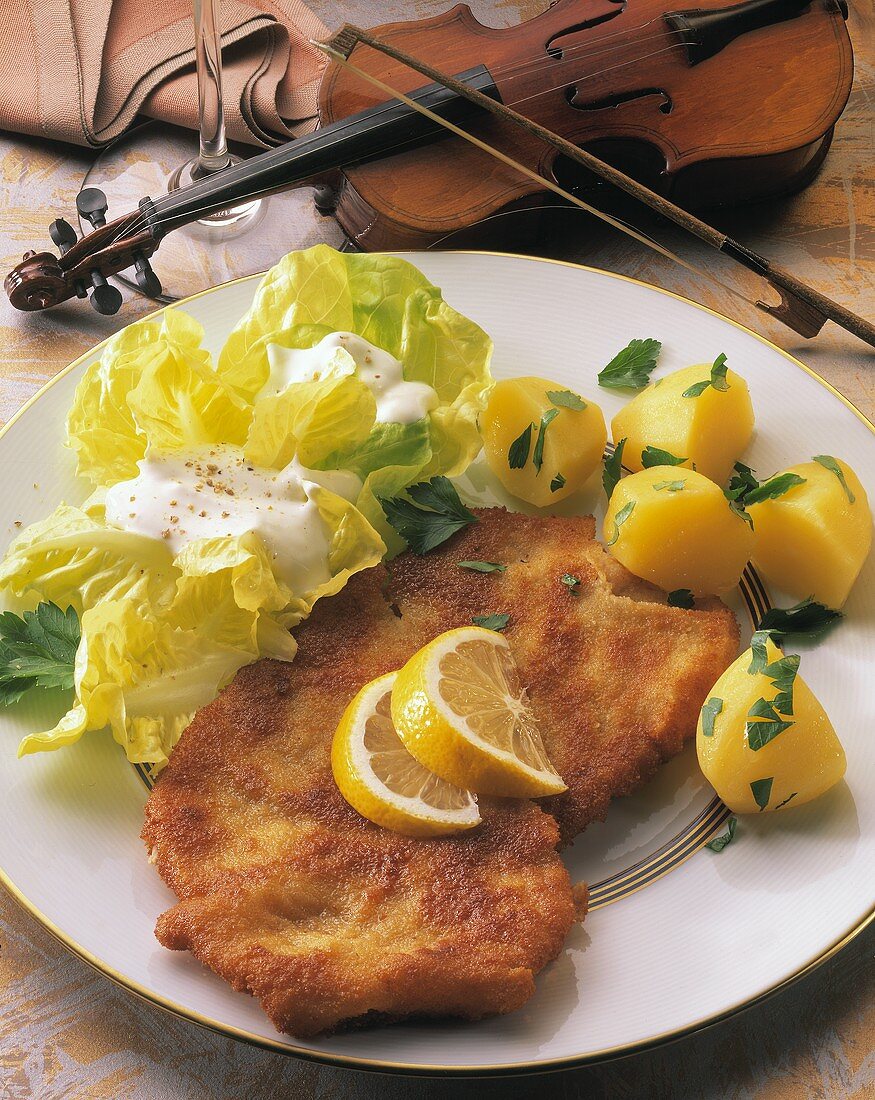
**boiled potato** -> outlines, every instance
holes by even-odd
[[[480,417],[480,430],[489,467],[508,492],[536,506],[547,506],[563,499],[578,490],[600,464],[606,443],[606,426],[600,407],[591,401],[580,397],[560,384],[536,377],[524,377],[498,381],[492,389],[485,409]]]
[[[671,466],[656,466],[620,479],[612,494],[604,520],[603,533],[611,553],[634,574],[669,591],[686,588],[698,596],[722,593],[736,586],[749,557],[753,542],[753,533],[745,519],[733,511],[719,486],[698,472]]]
[[[725,380],[715,379],[725,390],[710,384],[696,396],[683,396],[685,392],[710,379],[712,368],[710,364],[700,364],[678,370],[650,384],[615,415],[612,421],[612,437],[615,442],[627,439],[623,460],[628,469],[639,472],[643,467],[641,456],[647,446],[666,450],[720,485],[725,485],[731,475],[733,466],[749,442],[754,427],[754,416],[747,384],[744,379],[730,369],[726,371]]]
[[[736,813],[771,811],[813,800],[838,782],[845,773],[846,761],[844,751],[825,711],[798,673],[793,677],[793,664],[798,658],[786,658],[770,640],[765,643],[765,670],[750,674],[754,651],[747,649],[716,682],[701,713],[697,730],[697,752],[702,771],[721,799]],[[749,714],[756,703],[758,712],[767,709],[761,702],[770,703],[778,721]],[[789,690],[793,701],[775,699]]]
[[[768,581],[781,590],[802,599],[809,596],[833,608],[842,607],[870,550],[872,538],[872,519],[866,493],[854,471],[845,463],[830,456],[818,456],[828,464],[815,461],[798,464],[785,471],[806,479],[779,497],[748,505],[748,512],[754,524],[755,537],[752,557],[757,568]],[[844,479],[844,485],[830,465],[835,462]]]

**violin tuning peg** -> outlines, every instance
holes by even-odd
[[[158,298],[162,292],[162,286],[149,261],[142,253],[136,253],[134,257],[137,284],[145,296],[152,298]]]
[[[122,303],[122,295],[116,287],[111,285],[97,272],[92,272],[92,279],[94,288],[90,297],[90,302],[95,311],[103,315],[112,315],[117,313]]]
[[[85,188],[77,194],[76,204],[79,215],[89,221],[93,228],[99,228],[106,224],[105,216],[108,206],[105,194],[99,188]]]
[[[49,227],[49,234],[53,242],[59,249],[62,255],[65,253],[77,242],[78,238],[75,230],[65,219],[59,218],[52,222]]]

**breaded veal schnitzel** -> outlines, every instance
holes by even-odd
[[[255,994],[278,1029],[303,1037],[355,1023],[429,1015],[477,1018],[518,1008],[534,993],[534,975],[558,954],[583,899],[576,899],[556,847],[604,816],[611,797],[633,791],[692,736],[705,694],[737,653],[738,628],[732,613],[716,599],[687,610],[666,606],[665,594],[632,577],[595,541],[593,518],[529,517],[493,508],[476,512],[480,521],[423,558],[405,552],[388,564],[354,576],[340,595],[322,601],[296,633],[300,648],[293,664],[262,660],[244,670],[187,728],[148,800],[143,837],[160,874],[181,901],[159,919],[155,934],[166,948],[188,950],[238,990]],[[433,840],[405,838],[363,820],[342,798],[332,779],[329,756],[332,736],[347,703],[368,680],[397,668],[434,635],[491,612],[509,612],[508,637],[551,758],[569,791],[541,802],[481,798],[482,824],[470,832]],[[507,572],[482,575],[458,568],[459,560],[505,562]],[[566,573],[581,580],[573,591],[560,580]]]

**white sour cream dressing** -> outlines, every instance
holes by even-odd
[[[286,389],[290,384],[320,380],[336,373],[356,373],[374,395],[377,408],[376,419],[378,423],[410,424],[426,416],[440,402],[434,388],[422,382],[404,380],[402,363],[387,352],[354,333],[336,332],[326,336],[310,349],[293,349],[270,343],[267,348],[270,373],[261,395],[275,395]]]
[[[294,461],[281,470],[258,467],[247,461],[239,447],[216,446],[197,452],[154,453],[140,460],[138,477],[114,485],[107,491],[105,501],[107,522],[124,530],[165,541],[174,555],[194,540],[256,532],[262,539],[277,576],[300,596],[330,579],[328,560],[328,531],[310,494],[317,484],[351,501],[361,489],[361,481],[349,471],[310,471]]]

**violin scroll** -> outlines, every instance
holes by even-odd
[[[6,277],[4,287],[12,305],[22,311],[39,311],[61,303],[73,297],[90,297],[92,307],[101,314],[115,314],[122,304],[121,292],[106,281],[112,276],[131,267],[135,268],[137,283],[146,295],[155,297],[161,293],[161,284],[148,262],[158,245],[159,237],[143,209],[125,215],[108,224],[105,219],[107,206],[105,196],[98,189],[90,188],[80,193],[76,203],[79,214],[94,226],[94,231],[80,239],[71,225],[62,218],[56,219],[49,228],[50,237],[59,250],[60,256],[47,252],[28,252]]]
[[[25,253],[22,260],[6,277],[4,287],[11,303],[15,308],[24,311],[37,311],[49,308],[71,297],[67,290],[67,284],[57,258],[53,253],[29,251]]]

